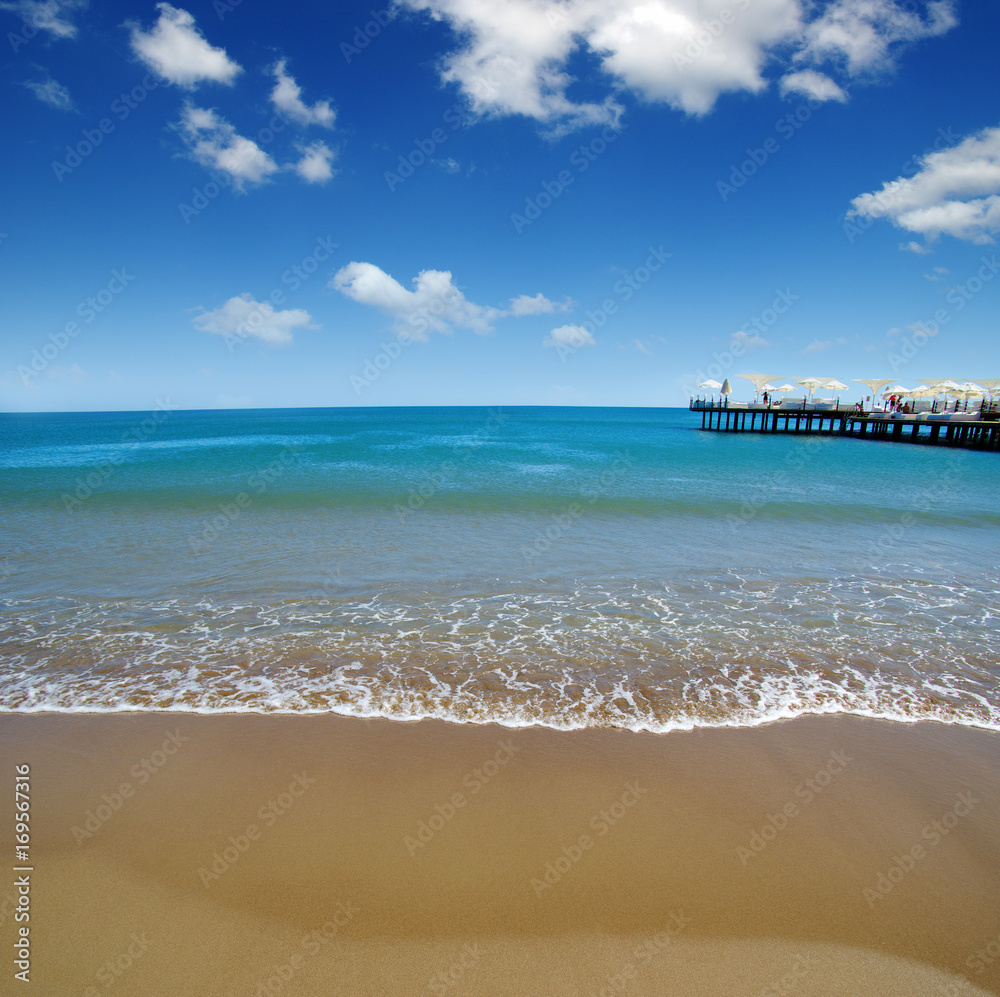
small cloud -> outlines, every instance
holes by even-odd
[[[847,345],[848,341],[845,337],[839,337],[836,341],[836,345],[840,346]]]
[[[780,92],[782,97],[792,94],[797,94],[811,98],[817,101],[827,101],[832,100],[843,102],[847,101],[847,95],[831,78],[817,71],[808,69],[784,75],[780,83]]]
[[[547,347],[567,349],[577,349],[596,345],[596,341],[590,332],[582,326],[570,324],[554,328],[543,341],[543,345]]]
[[[241,191],[246,183],[257,185],[264,183],[272,173],[278,172],[279,168],[272,158],[253,141],[237,134],[233,126],[217,115],[214,110],[197,108],[187,103],[183,110],[179,127],[194,160],[204,166],[227,173],[233,178],[235,188]]]
[[[218,308],[211,311],[205,311],[191,319],[194,326],[203,331],[240,340],[253,336],[268,346],[287,346],[293,343],[293,333],[296,328],[314,329],[318,328],[307,311],[300,309],[275,310],[269,301],[257,302],[249,292],[231,298]]]
[[[330,180],[334,174],[331,164],[335,153],[321,140],[304,147],[299,146],[302,157],[294,168],[296,173],[304,180],[309,183],[324,183]]]
[[[653,353],[651,351],[642,341],[638,339],[633,340],[635,346],[637,350],[643,353],[648,356],[652,357]]]
[[[168,3],[159,3],[156,8],[160,13],[158,20],[149,32],[143,31],[135,22],[126,22],[131,30],[131,49],[138,58],[161,76],[185,89],[193,89],[204,80],[230,85],[243,68],[231,60],[224,49],[211,46],[195,24],[194,18],[187,11],[175,8]]]
[[[301,100],[301,89],[295,80],[286,73],[286,60],[282,59],[272,69],[276,82],[270,97],[273,106],[299,124],[306,126],[313,124],[328,128],[333,128],[336,114],[327,100],[320,101],[310,107]]]
[[[828,349],[833,345],[832,341],[821,341],[817,338],[803,349],[799,354],[808,354],[822,352]]]
[[[75,363],[69,367],[61,366],[50,366],[45,371],[46,376],[58,381],[69,382],[78,382],[86,378],[88,374],[77,364]]]
[[[38,99],[60,110],[74,110],[74,103],[68,89],[50,77],[43,82],[27,81],[23,85],[34,93]]]
[[[540,292],[533,296],[521,295],[516,298],[511,298],[509,314],[516,317],[539,314],[546,314],[558,311],[570,311],[575,304],[569,297],[562,303],[551,301]]]
[[[22,21],[40,30],[46,31],[58,38],[75,38],[78,29],[67,17],[73,12],[87,7],[87,0],[8,0],[8,2],[0,2],[0,10],[7,11],[21,17]]]
[[[730,341],[730,346],[738,344],[749,350],[767,347],[771,345],[769,341],[759,335],[750,335],[741,330],[732,334]]]
[[[908,242],[899,244],[899,250],[906,251],[919,255],[926,255],[931,254],[934,250],[923,244],[912,240]]]
[[[902,330],[896,327],[894,327],[889,329],[886,333],[886,338],[893,339],[897,338],[902,335]]]

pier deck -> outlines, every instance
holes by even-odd
[[[865,439],[958,447],[985,450],[1000,450],[1000,421],[977,411],[942,414],[928,413],[910,414],[861,411],[855,406],[822,408],[770,406],[759,404],[729,404],[691,400],[689,410],[701,412],[703,430],[721,432],[747,432],[837,435]]]

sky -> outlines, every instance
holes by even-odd
[[[701,380],[731,378],[735,398],[753,397],[743,373],[840,379],[862,394],[851,379],[999,378],[997,234],[1000,230],[1000,103],[995,51],[1000,5],[962,0],[431,0],[276,4],[268,0],[179,0],[180,5],[69,0],[0,0],[3,182],[0,218],[0,410],[11,412],[382,405],[685,405]]]

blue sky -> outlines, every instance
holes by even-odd
[[[1000,127],[994,59],[1000,12],[995,4],[906,0],[600,0],[408,0],[395,6],[224,0],[171,4],[88,4],[79,0],[5,0],[0,4],[5,178],[0,228],[0,410],[150,410],[162,399],[180,408],[440,404],[679,405],[705,376],[731,377],[738,398],[753,394],[740,372],[899,379],[999,377],[996,234],[1000,229]]]

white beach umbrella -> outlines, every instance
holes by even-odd
[[[1000,378],[979,378],[976,383],[980,385],[992,396],[1000,391]]]
[[[810,397],[811,398],[816,388],[824,384],[827,379],[815,377],[805,377],[807,378],[798,379],[797,384],[806,388]]]
[[[760,393],[769,382],[778,378],[778,375],[771,375],[749,374],[744,373],[737,375],[749,381],[754,385],[755,395]]]
[[[696,385],[700,388],[704,388],[714,390],[722,389],[722,384],[716,380],[712,379],[708,379]]]
[[[789,383],[779,386],[773,390],[785,393],[796,390],[795,386]]]
[[[849,390],[847,385],[836,379],[833,379],[823,384],[822,387],[829,390],[840,391]]]
[[[732,388],[728,376],[721,387],[721,393],[727,396],[732,393]]]
[[[898,384],[892,387],[888,387],[882,392],[884,398],[890,395],[908,394],[910,390],[901,385]]]

